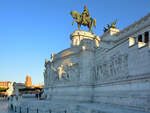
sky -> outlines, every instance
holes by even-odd
[[[70,47],[70,35],[73,31],[78,29],[76,24],[72,25],[73,18],[71,17],[70,12],[75,10],[82,14],[84,5],[86,4],[90,14],[92,18],[96,18],[96,29],[94,29],[94,33],[100,37],[103,33],[103,27],[107,24],[111,22],[116,19],[118,20],[117,25],[118,29],[122,30],[123,29],[136,21],[150,13],[150,9],[149,4],[150,4],[150,0],[0,0],[0,81],[6,81],[25,82],[25,78],[27,75],[31,75],[33,84],[44,82],[44,77],[43,75],[45,59],[50,59],[51,53],[57,53],[62,50]],[[86,28],[81,26],[81,30],[89,30]]]

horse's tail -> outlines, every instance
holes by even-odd
[[[96,29],[96,19],[93,19],[93,24]]]

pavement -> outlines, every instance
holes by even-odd
[[[6,100],[0,100],[0,113],[16,113],[13,111],[8,110],[8,101]]]

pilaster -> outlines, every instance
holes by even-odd
[[[145,41],[145,37],[143,33],[142,35],[142,41],[144,44]]]
[[[135,37],[135,43],[138,44],[138,37]]]

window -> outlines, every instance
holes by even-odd
[[[149,42],[149,32],[145,32],[144,37],[144,42],[147,43]]]
[[[138,48],[140,48],[146,46],[146,42],[145,44],[143,40],[142,42],[142,35],[138,35]],[[143,38],[144,38],[144,37],[143,36]]]
[[[138,42],[142,42],[142,35],[138,35]]]

